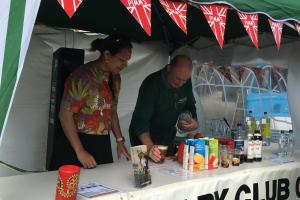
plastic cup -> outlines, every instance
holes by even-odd
[[[161,157],[160,163],[163,163],[167,154],[168,146],[162,145],[157,145],[158,150],[159,149]]]
[[[234,150],[234,152],[231,162],[232,160],[232,166],[239,166],[241,162],[241,157],[240,150],[236,150],[238,149]]]
[[[230,166],[231,158],[229,149],[228,145],[220,145],[220,159],[219,157],[220,162],[220,166],[224,168],[228,168]]]
[[[60,167],[58,171],[58,177],[56,191],[56,200],[76,200],[77,194],[77,190],[79,181],[80,169],[78,166],[72,165],[64,165]]]

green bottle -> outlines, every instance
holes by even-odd
[[[270,119],[267,113],[268,112],[264,112],[263,116],[261,120],[261,128],[263,140],[263,146],[269,146],[270,144],[271,134]]]

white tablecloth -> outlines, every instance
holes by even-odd
[[[226,199],[231,200],[236,198],[245,199],[246,197],[250,199],[256,199],[256,194],[258,194],[258,199],[266,199],[266,188],[269,187],[269,196],[276,195],[277,200],[279,195],[284,199],[300,199],[300,193],[299,189],[300,185],[296,185],[297,180],[300,179],[300,151],[295,156],[295,162],[281,164],[277,164],[266,159],[261,162],[248,163],[243,164],[238,167],[231,166],[227,169],[221,168],[210,171],[205,171],[194,174],[190,174],[181,169],[177,162],[170,161],[166,161],[163,165],[151,164],[150,168],[152,179],[152,184],[141,189],[134,188],[134,180],[132,172],[132,167],[130,162],[120,162],[104,165],[100,165],[96,168],[91,170],[81,169],[80,180],[80,184],[95,182],[103,183],[108,186],[121,191],[122,192],[109,195],[93,198],[98,200],[119,200],[152,199],[157,200],[161,199],[184,200],[201,199],[201,195],[205,200],[216,199],[217,195],[221,199]],[[57,177],[57,171],[52,172],[38,173],[0,178],[0,200],[51,200],[55,199],[55,192]],[[271,148],[266,150],[264,157],[269,157],[273,153]],[[296,195],[299,190],[299,197]]]

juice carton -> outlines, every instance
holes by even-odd
[[[194,170],[194,157],[195,145],[195,141],[194,139],[190,139],[188,140],[189,146],[189,156],[188,167],[189,171],[193,172]]]
[[[183,169],[188,170],[189,158],[189,140],[185,139],[184,143],[182,161],[182,165]]]
[[[205,140],[201,139],[196,139],[194,142],[194,152],[193,159],[194,163],[193,170],[195,172],[206,169],[205,168]]]
[[[208,156],[209,150],[209,139],[210,138],[206,137],[202,139],[205,141],[205,169],[208,170],[208,158],[209,154]]]
[[[219,160],[218,161],[219,155],[219,147],[218,140],[213,138],[212,138],[208,140],[208,168],[209,170],[218,168],[218,164]]]

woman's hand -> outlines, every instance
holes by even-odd
[[[127,149],[124,143],[122,142],[117,142],[117,156],[119,160],[122,154],[126,157],[127,160],[131,160],[131,157],[127,150]]]
[[[94,168],[95,168],[97,164],[93,156],[85,150],[81,150],[81,151],[77,153],[77,158],[83,166],[85,168],[89,168],[87,169]]]

